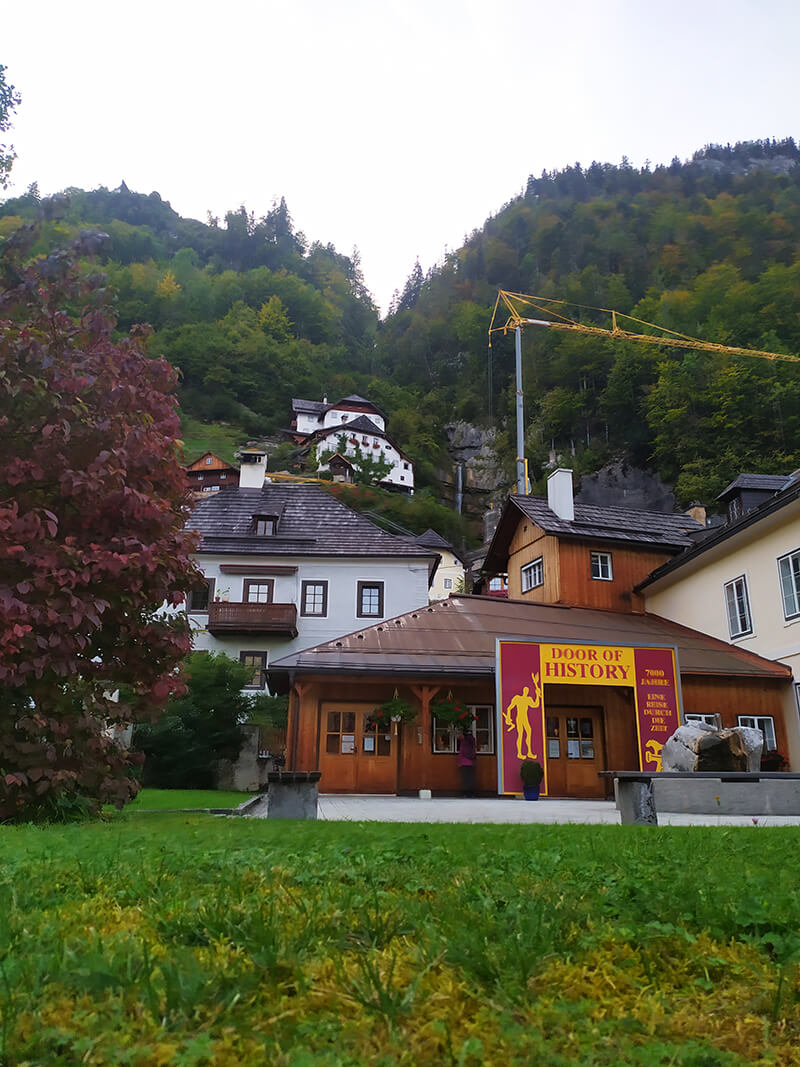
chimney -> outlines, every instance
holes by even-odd
[[[705,506],[696,501],[684,512],[690,517],[691,517],[705,527],[707,520],[707,514]]]
[[[572,476],[572,470],[558,468],[547,477],[547,494],[548,506],[559,518],[569,521],[574,521],[574,510]]]
[[[267,462],[267,456],[265,451],[255,447],[249,446],[239,450],[238,457],[240,459],[239,488],[247,488],[260,489],[264,486]]]

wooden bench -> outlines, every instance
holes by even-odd
[[[682,772],[607,771],[599,772],[600,777],[612,779],[616,782],[617,801],[622,824],[643,825],[657,825],[657,813],[653,787],[654,781],[682,780],[688,783],[694,781],[714,780],[725,783],[756,783],[773,781],[800,782],[800,774],[783,772],[724,772],[720,771]],[[798,810],[791,813],[800,815],[800,804]],[[713,809],[708,812],[713,815]]]

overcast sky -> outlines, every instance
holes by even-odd
[[[367,285],[384,311],[418,258],[425,270],[524,188],[528,175],[580,161],[667,163],[709,143],[798,135],[800,0],[405,0],[230,0],[226,2],[48,0],[3,6],[0,59],[23,98],[10,137],[17,150],[12,193],[37,181],[43,195],[68,187],[127,186],[138,192],[158,191],[180,214],[203,219],[243,204],[261,217],[276,197],[285,196],[297,229],[346,253],[358,246]]]

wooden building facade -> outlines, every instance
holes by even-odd
[[[668,647],[675,650],[682,691],[683,715],[717,716],[722,726],[734,726],[739,714],[774,716],[781,748],[787,749],[782,709],[792,673],[786,667],[654,616],[537,604],[478,596],[456,596],[272,663],[270,686],[290,694],[287,768],[320,771],[322,792],[412,794],[423,788],[444,795],[460,791],[455,730],[437,722],[430,709],[435,698],[453,695],[476,712],[477,790],[485,795],[498,792],[498,754],[507,725],[504,708],[496,706],[496,640],[512,635],[520,640],[623,647]],[[609,789],[599,770],[639,768],[634,690],[621,685],[543,684],[543,690],[544,759],[551,796],[604,797]],[[417,709],[416,720],[378,730],[368,722],[371,712],[396,692]]]

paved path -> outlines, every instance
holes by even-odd
[[[619,813],[611,801],[541,799],[535,802],[506,798],[439,798],[424,800],[411,797],[321,794],[319,798],[318,813],[320,819],[336,821],[381,821],[388,822],[552,824],[561,823],[619,825]],[[659,825],[753,825],[753,817],[740,815],[671,814],[658,812]],[[800,816],[761,816],[757,816],[757,826],[800,825]]]

